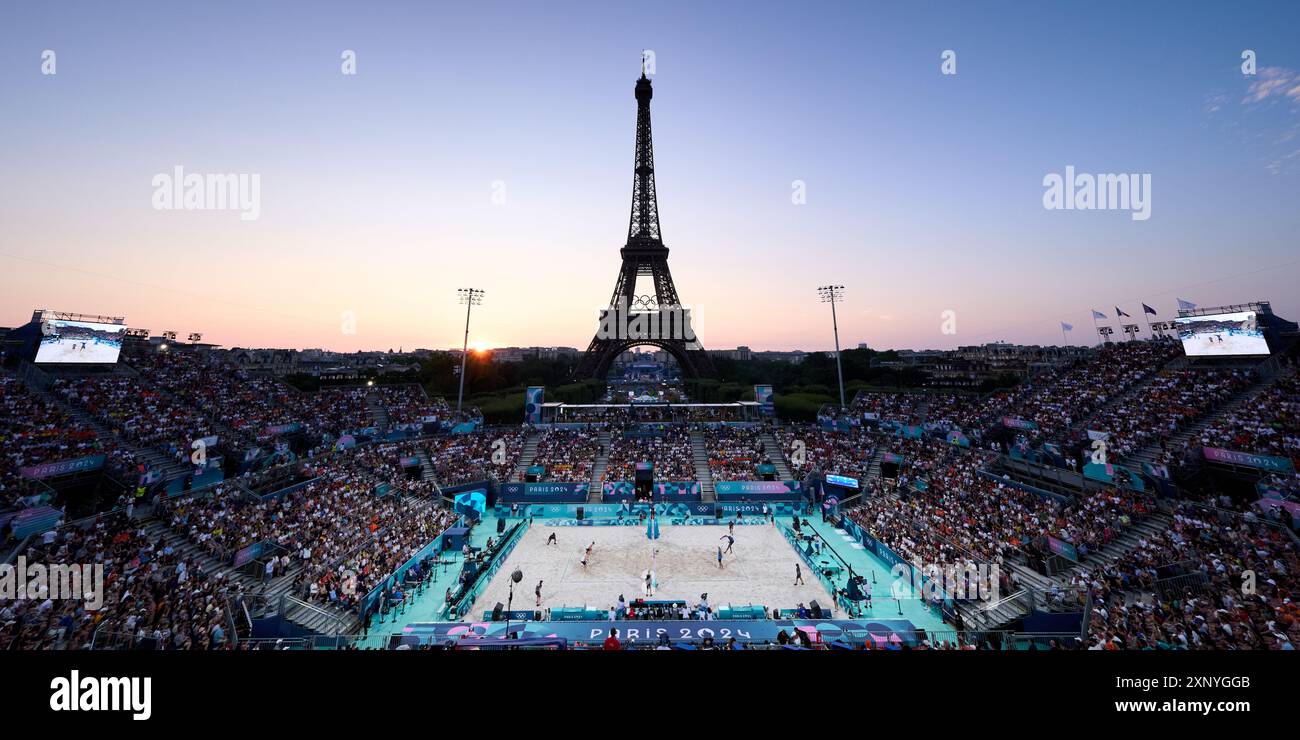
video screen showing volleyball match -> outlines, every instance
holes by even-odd
[[[117,324],[112,324],[62,320],[50,320],[42,326],[43,334],[35,360],[36,363],[82,364],[87,363],[108,364],[117,363],[121,351],[124,334],[127,327]]]
[[[1178,330],[1178,334],[1187,356],[1235,356],[1266,355],[1270,352],[1263,330],[1259,327],[1255,310],[1239,312],[1179,318],[1175,320]]]

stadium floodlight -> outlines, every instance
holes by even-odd
[[[840,355],[836,310],[835,306],[838,301],[842,301],[844,285],[825,285],[817,289],[823,303],[831,303],[835,346],[835,352],[839,385],[840,405],[841,409],[846,409],[844,385]]]
[[[458,289],[458,299],[460,304],[466,305],[466,321],[461,365],[457,406],[457,415],[461,414],[465,377],[466,361],[468,350],[468,337],[470,317],[470,313],[474,305],[481,305],[485,291],[480,289],[471,288],[467,289]]]
[[[199,343],[202,339],[202,333],[197,332],[193,332],[188,335],[188,340],[192,343]]]

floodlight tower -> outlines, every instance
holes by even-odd
[[[832,310],[833,327],[835,342],[835,352],[839,385],[840,405],[841,409],[846,408],[844,385],[840,355],[840,346],[838,338],[838,330],[835,304],[843,299],[844,285],[825,285],[817,289],[823,303],[830,303]]]
[[[480,289],[471,288],[467,289],[458,289],[458,299],[460,304],[466,305],[466,321],[459,384],[458,398],[456,410],[458,415],[461,413],[466,369],[466,361],[468,349],[468,335],[471,309],[475,305],[481,305],[485,291]]]

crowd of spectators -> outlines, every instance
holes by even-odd
[[[393,455],[409,451],[401,445],[382,445],[361,450],[342,452],[302,463],[302,475],[314,481],[302,488],[262,500],[226,483],[206,493],[158,502],[157,514],[176,532],[186,536],[224,566],[218,572],[206,572],[201,559],[183,557],[162,539],[150,540],[139,522],[126,517],[126,496],[119,510],[84,524],[51,530],[24,551],[28,564],[87,563],[104,565],[105,581],[102,607],[93,611],[86,600],[45,598],[46,594],[0,604],[0,646],[12,649],[78,649],[128,646],[161,649],[208,649],[228,646],[230,636],[226,634],[228,599],[245,597],[239,579],[228,578],[227,568],[239,548],[258,542],[275,544],[261,551],[277,576],[300,566],[299,587],[304,597],[355,610],[360,598],[447,528],[456,519],[450,510],[431,505],[429,499],[417,497],[419,482],[408,480],[392,463]],[[376,495],[375,483],[388,482],[398,487],[383,496]]]
[[[525,436],[523,430],[501,430],[435,438],[429,453],[441,485],[453,485],[492,477],[501,482],[510,480],[522,452]]]
[[[1195,507],[1181,505],[1174,513],[1172,526],[1159,535],[1142,541],[1117,561],[1074,576],[1074,583],[1090,589],[1093,597],[1088,649],[1100,650],[1155,649],[1197,650],[1294,649],[1300,638],[1300,605],[1296,600],[1300,563],[1293,543],[1281,529],[1242,515],[1225,522]]]
[[[1124,532],[1136,521],[1156,510],[1155,496],[1150,493],[1119,488],[1106,488],[1080,497],[1069,503],[1049,534],[1075,545],[1081,559],[1085,559],[1091,554],[1099,551]]]
[[[917,438],[890,437],[880,442],[884,450],[903,458],[899,464],[896,479],[897,486],[905,487],[921,481],[928,481],[933,475],[946,471],[946,466],[951,462],[962,463],[971,453],[948,443],[944,440],[928,437]]]
[[[999,391],[986,396],[950,392],[929,394],[925,414],[925,422],[943,429],[959,429],[971,433],[975,433],[992,423],[1007,406],[1011,394],[1006,391]]]
[[[431,417],[442,419],[448,416],[451,410],[443,398],[430,399],[420,385],[400,385],[398,386],[377,386],[374,390],[378,396],[380,404],[384,407],[388,415],[390,424],[418,424]]]
[[[66,526],[50,532],[23,553],[29,565],[81,563],[103,565],[104,579],[101,608],[88,610],[89,602],[79,599],[28,598],[0,603],[0,646],[9,649],[79,649],[121,647],[164,649],[213,649],[228,646],[229,636],[225,631],[227,603],[241,596],[242,589],[222,574],[205,572],[202,563],[183,558],[162,540],[152,541],[140,526],[119,510],[81,526]]]
[[[20,474],[23,467],[103,453],[113,453],[112,445],[105,445],[91,429],[79,423],[55,405],[29,390],[18,378],[8,375],[0,375],[0,510],[16,505],[32,493],[31,483]]]
[[[1070,438],[1069,433],[1109,401],[1156,373],[1162,365],[1181,352],[1177,343],[1163,340],[1113,342],[1067,369],[1049,369],[1023,384],[1019,393],[1013,394],[1009,415],[1036,423],[1040,436],[1049,441],[1064,441]]]
[[[858,392],[851,405],[852,414],[858,418],[863,418],[865,414],[871,414],[873,419],[885,422],[895,422],[906,425],[921,423],[920,414],[921,408],[925,402],[926,396],[916,393],[870,392]]]
[[[550,429],[542,432],[532,464],[546,468],[544,480],[555,482],[587,482],[591,480],[593,468],[599,445],[599,433],[593,429]]]
[[[1237,369],[1192,370],[1181,369],[1162,372],[1138,392],[1107,408],[1089,423],[1092,429],[1109,433],[1106,448],[1110,459],[1115,460],[1132,455],[1147,446],[1156,443],[1164,444],[1184,426],[1223,403],[1250,383],[1251,373]],[[1165,449],[1160,462],[1172,462],[1172,451]]]
[[[193,407],[177,401],[154,388],[137,376],[114,374],[110,375],[55,380],[53,389],[71,403],[85,409],[111,427],[116,434],[131,444],[152,447],[179,461],[188,460],[194,440],[215,434],[214,426],[206,416]]]
[[[245,443],[264,442],[273,436],[268,429],[297,423],[311,435],[331,440],[344,432],[372,426],[374,422],[367,405],[367,396],[371,394],[386,411],[391,424],[417,424],[429,417],[449,418],[450,410],[442,398],[430,400],[421,387],[415,384],[366,387],[327,387],[315,392],[298,391],[275,378],[255,373],[222,360],[217,356],[184,351],[147,352],[132,358],[131,363],[145,379],[216,419],[242,437]]]
[[[242,442],[247,443],[262,439],[268,427],[296,422],[308,422],[306,408],[298,399],[298,395],[272,378],[252,375],[248,371],[220,362],[214,357],[188,352],[150,352],[131,359],[132,364],[147,380],[216,419],[242,437]]]
[[[262,555],[271,558],[271,576],[283,575],[300,563],[304,595],[345,608],[355,608],[357,599],[444,530],[453,520],[451,513],[429,505],[430,485],[407,476],[398,458],[411,450],[409,443],[381,445],[337,453],[301,463],[301,478],[311,481],[304,486],[281,494],[253,497],[234,486],[221,485],[202,495],[161,502],[160,508],[173,530],[186,536],[222,563],[231,563],[239,549],[259,542],[276,546],[263,548]],[[383,482],[389,486],[385,495],[378,495],[377,486]]]
[[[1200,433],[1199,442],[1204,446],[1289,458],[1300,463],[1300,375],[1293,374],[1280,379],[1260,394],[1217,419]]]
[[[301,397],[308,406],[310,417],[309,431],[332,436],[336,436],[348,431],[369,427],[374,424],[366,403],[367,388],[322,388],[315,393],[303,394]]]
[[[1046,533],[1055,521],[1060,510],[1059,504],[978,473],[984,462],[978,455],[970,453],[931,473],[927,486],[922,490],[906,489],[897,497],[875,497],[850,510],[849,517],[907,560],[918,559],[927,564],[950,564],[959,566],[1000,563],[1011,548],[1018,548]]]
[[[958,562],[948,559],[956,556],[977,557],[983,562],[996,562],[1011,548],[1032,549],[1045,534],[1074,544],[1083,559],[1110,543],[1138,519],[1156,510],[1154,497],[1148,493],[1107,487],[1063,502],[1037,495],[978,472],[989,462],[982,452],[946,447],[938,441],[911,440],[903,448],[904,460],[900,474],[900,499],[884,498],[875,500],[852,512],[853,518],[889,545],[895,544],[920,557],[941,558],[925,562]]]
[[[696,475],[689,429],[681,425],[661,426],[654,433],[616,429],[611,434],[611,446],[603,481],[634,481],[637,463],[648,461],[654,465],[654,479],[659,481],[687,482],[696,480]]]
[[[716,481],[743,481],[756,479],[756,465],[771,462],[764,439],[763,429],[759,427],[705,427],[701,432],[705,442],[711,476]]]
[[[775,435],[791,471],[796,479],[803,480],[811,470],[817,469],[825,473],[855,477],[861,480],[867,476],[875,451],[875,443],[872,436],[860,428],[850,432],[835,432],[824,430],[812,425],[791,425],[778,428]]]
[[[384,521],[381,529],[377,520],[366,523],[368,536],[361,539],[359,545],[332,562],[322,560],[309,562],[305,574],[306,598],[312,601],[328,603],[339,608],[352,611],[358,610],[361,600],[383,580],[417,555],[421,549],[440,535],[457,520],[450,509],[423,508],[404,512],[402,516]]]
[[[397,489],[404,495],[431,495],[437,492],[433,481],[424,481],[422,465],[404,465],[402,460],[417,461],[419,452],[428,450],[428,442],[424,440],[408,440],[399,442],[386,442],[364,447],[355,448],[354,457],[359,468],[366,471],[377,480]]]

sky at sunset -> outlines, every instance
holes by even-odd
[[[659,210],[674,279],[706,348],[811,349],[831,347],[830,316],[815,287],[831,282],[846,285],[839,335],[844,346],[943,348],[993,341],[1060,343],[1060,321],[1074,323],[1073,344],[1093,342],[1090,308],[1142,317],[1141,300],[1171,318],[1179,296],[1205,306],[1269,299],[1284,318],[1300,319],[1300,3],[717,3],[613,3],[22,3],[6,8],[0,41],[0,326],[22,325],[36,308],[125,316],[130,326],[193,332],[224,346],[320,347],[341,350],[460,346],[464,325],[456,288],[486,289],[471,330],[471,344],[587,346],[614,285],[629,217],[636,107],[633,91],[643,48],[655,52],[653,123]],[[1079,172],[1150,174],[1151,218],[1136,221],[1127,210],[1046,210],[1043,178],[1070,165]],[[244,221],[237,210],[155,209],[153,179],[180,166],[187,172],[259,175],[259,217]],[[956,75],[940,72],[945,49],[955,51]],[[341,72],[343,51],[355,51],[356,75]],[[1243,50],[1253,51],[1257,73],[1243,75]],[[56,73],[43,74],[43,51],[56,53]],[[947,310],[956,312],[956,333],[940,331]],[[791,202],[796,180],[806,187],[806,203]]]

